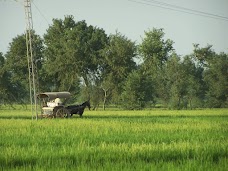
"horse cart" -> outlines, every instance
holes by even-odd
[[[74,114],[78,114],[81,118],[86,107],[88,107],[90,111],[90,104],[89,100],[84,102],[84,103],[77,105],[64,106],[67,100],[70,96],[71,94],[68,92],[46,92],[44,93],[38,94],[37,97],[42,103],[41,109],[42,107],[41,117],[50,118],[54,118],[58,117],[63,118],[68,118],[72,116]],[[61,99],[65,101],[63,103],[61,100]]]
[[[70,117],[70,112],[69,110],[65,108],[64,104],[65,104],[67,99],[69,98],[71,94],[68,92],[44,92],[46,93],[41,93],[37,95],[37,98],[40,99],[41,103],[41,109],[42,107],[41,113],[41,117],[48,118],[48,117],[53,118],[59,117],[61,118],[66,117],[66,118]],[[64,102],[60,101],[63,100],[64,100]]]

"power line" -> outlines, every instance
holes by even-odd
[[[32,3],[40,14],[44,19],[47,23],[49,25],[50,25],[47,19],[40,10],[34,2],[33,0]]]
[[[183,7],[175,5],[174,5],[167,3],[161,2],[154,0],[142,0],[145,1],[150,2],[163,5],[165,6],[172,7],[177,9],[184,10],[197,13],[204,15],[207,15],[212,17],[221,18],[227,20],[228,20],[228,17],[226,17],[219,15],[206,12],[193,9]]]
[[[156,7],[170,10],[175,11],[176,11],[189,14],[200,16],[211,18],[223,20],[228,21],[228,17],[223,16],[206,12],[201,11],[192,9],[179,6],[170,4],[168,3],[161,2],[154,0],[127,0],[135,3],[151,6],[152,6]]]

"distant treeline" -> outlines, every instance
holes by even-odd
[[[117,32],[108,36],[103,29],[89,25],[84,21],[75,21],[72,16],[65,16],[65,19],[53,19],[53,22],[42,37],[32,31],[34,62],[38,72],[39,87],[38,92],[57,91],[71,91],[72,97],[68,103],[80,102],[84,100],[90,99],[91,103],[94,108],[110,104],[127,109],[142,109],[146,107],[154,107],[158,105],[174,109],[207,107],[212,108],[228,107],[228,54],[224,53],[217,54],[210,45],[201,48],[199,44],[194,44],[194,49],[192,53],[185,56],[178,55],[173,47],[174,42],[169,39],[165,40],[163,29],[153,29],[146,31],[140,45]],[[0,105],[19,103],[24,104],[29,102],[29,94],[28,71],[26,41],[25,33],[14,38],[10,44],[6,54],[0,53]]]

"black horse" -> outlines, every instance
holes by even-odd
[[[89,100],[79,105],[71,105],[66,107],[66,108],[69,112],[72,118],[73,114],[77,114],[81,116],[79,117],[82,117],[83,112],[84,114],[84,110],[86,107],[86,105],[89,109],[89,111],[91,107],[90,104]]]

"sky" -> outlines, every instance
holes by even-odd
[[[200,44],[200,47],[204,47],[208,45],[213,45],[213,50],[218,53],[223,52],[228,53],[228,0],[156,0],[162,3],[167,3],[173,6],[155,6],[154,0],[32,0],[32,8],[33,28],[42,38],[48,28],[52,23],[52,18],[64,19],[65,14],[74,16],[75,21],[85,20],[88,25],[92,25],[104,29],[107,35],[114,34],[118,31],[129,39],[136,42],[136,44],[140,44],[145,35],[144,32],[151,30],[154,28],[164,28],[165,39],[170,39],[174,41],[174,48],[178,54],[182,56],[190,54],[193,52],[193,43]],[[0,52],[6,53],[9,48],[9,44],[16,36],[24,33],[26,28],[25,15],[23,4],[23,0],[0,0]],[[215,17],[206,17],[198,14],[194,11],[199,11],[225,17],[223,20]],[[173,9],[174,6],[182,7],[182,11],[185,8],[192,10],[185,12],[181,12],[181,8]]]

